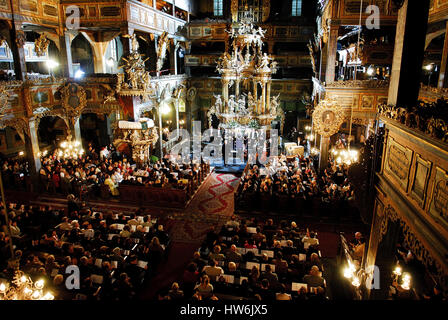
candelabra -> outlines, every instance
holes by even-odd
[[[60,146],[61,148],[58,154],[58,156],[66,158],[77,158],[83,155],[84,154],[84,150],[82,148],[81,142],[73,140],[72,140],[68,138],[67,140],[62,142]]]
[[[54,296],[49,292],[44,293],[44,281],[40,280],[33,282],[31,278],[23,273],[22,271],[18,270],[15,273],[12,283],[8,284],[2,283],[0,285],[0,300],[54,300]]]
[[[337,164],[344,164],[349,166],[354,163],[358,162],[359,157],[358,152],[359,151],[355,150],[349,148],[349,149],[345,150],[345,149],[342,150],[332,149],[331,152]]]

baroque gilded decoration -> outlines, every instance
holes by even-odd
[[[324,137],[329,137],[338,132],[339,129],[344,119],[343,110],[336,100],[332,99],[326,99],[321,101],[315,109],[313,113],[313,122],[315,129],[317,133]]]
[[[6,112],[9,108],[8,104],[8,100],[10,96],[9,92],[6,90],[4,86],[0,87],[0,118],[5,115]]]
[[[34,50],[35,50],[37,56],[42,56],[46,54],[50,41],[45,35],[46,34],[41,34],[40,37],[35,40]]]
[[[407,190],[412,159],[413,151],[407,147],[403,146],[394,140],[393,138],[389,137],[387,141],[387,148],[385,157],[384,170],[396,180],[405,191]]]
[[[209,110],[207,115],[211,126],[213,116],[218,117],[220,128],[230,128],[243,127],[258,128],[263,126],[269,128],[273,120],[278,120],[283,128],[284,115],[279,102],[279,96],[271,96],[271,77],[277,70],[277,64],[272,57],[262,51],[262,47],[265,30],[256,27],[249,21],[242,21],[237,28],[232,28],[229,33],[232,40],[232,47],[231,52],[224,52],[217,62],[217,72],[221,74],[222,90],[222,95],[215,95],[215,103]]]
[[[346,80],[344,81],[337,81],[330,83],[329,83],[325,86],[328,88],[364,88],[373,89],[388,88],[389,86],[389,81],[387,80]]]
[[[412,129],[416,129],[427,134],[433,138],[439,139],[444,142],[448,142],[448,106],[447,101],[443,99],[439,99],[436,103],[428,103],[420,102],[420,104],[411,108],[405,108],[383,104],[378,106],[378,112],[385,117],[399,122]]]
[[[6,120],[1,119],[0,117],[0,129],[3,129],[7,127],[10,127],[15,129],[17,133],[20,137],[23,142],[25,142],[25,135],[28,135],[28,130],[29,128],[27,122],[24,118],[14,118]]]
[[[132,152],[132,159],[138,164],[148,163],[150,154],[150,148],[159,140],[159,136],[152,120],[145,120],[139,122],[119,121],[118,126],[115,130],[114,135],[116,138],[113,143],[117,148],[124,143],[130,145]]]
[[[270,6],[271,0],[263,0],[262,5],[262,22],[266,22],[269,17],[270,13]]]
[[[231,0],[231,11],[232,21],[235,22],[238,20],[238,0]]]
[[[87,104],[86,93],[84,89],[79,85],[75,83],[66,83],[60,90],[61,94],[62,106],[66,115],[67,119],[75,119],[79,117]]]
[[[428,250],[422,243],[415,233],[390,204],[385,209],[381,221],[378,223],[381,223],[379,239],[378,241],[381,242],[388,229],[389,222],[398,222],[402,230],[405,244],[409,247],[417,259],[421,261],[430,270],[434,270],[437,282],[446,290],[448,287],[448,278],[442,264],[432,256]]]
[[[117,83],[116,92],[125,96],[141,96],[145,98],[148,97],[151,91],[150,82],[151,78],[149,72],[145,70],[145,62],[150,58],[143,59],[144,55],[138,52],[139,45],[138,43],[136,34],[135,33],[131,35],[126,35],[122,36],[131,39],[131,51],[126,58],[122,57],[124,64],[119,67],[124,69],[124,74],[121,73],[117,74]]]
[[[25,44],[26,40],[26,36],[24,31],[20,30],[17,30],[16,33],[16,43],[18,47],[22,48]]]

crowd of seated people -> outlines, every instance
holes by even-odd
[[[324,269],[321,260],[318,241],[316,233],[300,227],[294,222],[281,221],[277,224],[271,219],[264,221],[259,221],[255,218],[251,220],[240,220],[234,216],[217,232],[213,229],[207,234],[206,238],[187,266],[179,282],[173,283],[172,287],[159,292],[159,299],[176,300],[182,299],[191,301],[206,300],[234,300],[238,299],[267,301],[282,300],[314,300],[319,301],[326,300],[326,282],[323,276]]]
[[[29,174],[28,162],[23,159],[15,159],[13,160],[4,160],[1,165],[2,175],[4,185],[12,189],[19,189],[26,190],[27,178]]]
[[[131,214],[107,212],[94,212],[90,207],[81,205],[77,208],[72,206],[67,210],[60,210],[45,206],[36,206],[11,204],[8,208],[8,214],[13,240],[14,258],[19,261],[20,270],[24,272],[34,280],[44,279],[46,288],[59,300],[83,299],[104,300],[126,300],[133,299],[143,283],[153,276],[169,249],[170,237],[158,220],[153,218],[141,209]],[[0,237],[0,278],[11,281],[14,272],[8,261],[11,257],[7,228],[2,214]],[[66,267],[74,265],[79,268],[80,282],[80,289],[68,290],[65,284],[67,278],[72,273],[66,273]]]
[[[282,156],[261,167],[257,165],[250,165],[245,172],[242,178],[236,194],[236,199],[237,207],[244,208],[254,208],[280,210],[284,209],[288,210],[292,207],[300,212],[305,211],[312,212],[313,201],[318,200],[322,206],[333,207],[338,207],[343,211],[345,206],[354,199],[354,190],[348,178],[347,167],[330,162],[329,167],[325,169],[323,175],[318,175],[315,170],[313,164],[313,160],[307,157],[297,158],[293,161],[288,161],[286,157]]]
[[[182,189],[188,189],[190,185],[199,186],[191,182],[204,178],[211,168],[205,163],[176,163],[167,159],[160,160],[153,164],[148,164],[139,168],[124,156],[111,151],[106,147],[101,150],[99,155],[91,145],[88,151],[78,158],[64,158],[59,149],[40,158],[42,166],[39,172],[39,180],[43,192],[70,194],[93,194],[100,197],[105,189],[113,196],[119,196],[119,184],[128,185],[162,187],[166,187]]]

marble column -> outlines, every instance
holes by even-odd
[[[409,106],[416,106],[420,88],[420,80],[425,49],[426,33],[428,23],[429,7],[429,0],[421,0],[417,1],[405,0],[403,6],[399,9],[397,25],[393,60],[388,99],[388,104],[402,107]]]

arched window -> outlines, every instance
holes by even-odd
[[[214,0],[214,16],[223,16],[223,0]]]
[[[301,16],[302,14],[302,0],[292,0],[292,11],[291,15],[294,16]]]

